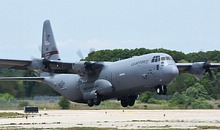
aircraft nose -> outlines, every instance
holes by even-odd
[[[170,65],[170,73],[173,77],[177,77],[179,74],[179,70],[176,66],[172,65],[171,67]]]
[[[179,75],[179,71],[177,67],[175,66],[177,65],[169,65],[167,66],[166,67],[166,68],[164,72],[164,77],[163,75],[164,80],[166,83],[167,84],[168,84],[175,80],[175,78]]]

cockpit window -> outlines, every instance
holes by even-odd
[[[151,62],[159,62],[160,60],[160,56],[154,56]]]
[[[171,58],[170,57],[166,57],[166,60],[171,60]]]
[[[166,59],[166,61],[173,60],[172,57],[168,56],[164,57],[161,57],[161,61],[165,61]]]
[[[164,61],[165,59],[165,57],[161,57],[161,61]]]
[[[163,61],[173,61],[172,57],[168,56],[164,57],[157,56],[154,56],[151,61],[152,62],[159,62],[160,60]]]

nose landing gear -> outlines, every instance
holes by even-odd
[[[162,95],[160,94],[165,95],[167,94],[167,86],[166,86],[159,85],[154,88],[156,88],[156,92],[158,95]]]

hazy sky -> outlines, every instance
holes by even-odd
[[[59,49],[61,58],[66,61],[77,61],[80,59],[77,55],[77,51],[81,49],[85,57],[92,47],[96,50],[107,49],[123,48],[133,49],[142,47],[151,49],[160,48],[182,51],[186,53],[193,52],[213,50],[220,50],[220,0],[0,0],[0,58],[25,59],[37,58],[40,57],[40,51],[42,27],[44,20],[49,19],[51,22],[56,42]]]

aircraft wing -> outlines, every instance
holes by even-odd
[[[81,76],[88,75],[94,73],[100,72],[101,68],[102,70],[103,65],[102,63],[94,62],[83,61],[75,63],[69,62],[65,62],[57,60],[38,59],[28,60],[24,60],[0,59],[0,68],[12,69],[25,70],[40,70],[46,72],[55,73],[60,74],[58,73],[73,74],[77,74]]]
[[[192,65],[192,63],[176,63],[176,65],[180,72],[185,71],[190,69]]]
[[[73,63],[70,63],[58,61],[48,61],[48,64],[47,63],[43,63],[43,59],[26,60],[22,60],[8,59],[0,59],[0,68],[12,69],[23,70],[33,70],[42,69],[42,70],[47,72],[52,71],[54,73],[74,73],[74,69],[73,71],[72,68]],[[49,65],[50,66],[50,70],[45,66],[46,64]]]
[[[203,70],[208,71],[210,69],[220,69],[220,63],[215,63],[199,62],[196,62],[192,63],[176,63],[176,65],[178,68],[180,72],[184,72],[197,71],[201,70],[202,72]]]

